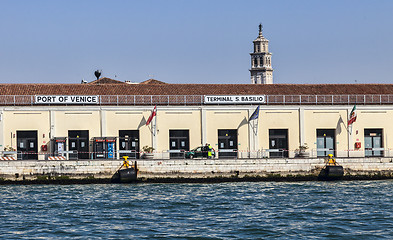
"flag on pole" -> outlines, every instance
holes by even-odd
[[[249,121],[257,119],[259,116],[259,110],[260,106],[258,106],[251,116],[250,115]]]
[[[356,111],[356,106],[355,104],[349,116],[348,125],[348,126],[352,124],[356,121],[357,116]]]
[[[153,110],[146,123],[146,125],[149,125],[154,117],[155,117],[157,112],[156,105]]]

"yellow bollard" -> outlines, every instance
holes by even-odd
[[[333,154],[328,154],[329,159],[328,160],[328,165],[336,165],[336,161],[333,157]]]
[[[124,160],[123,162],[123,166],[126,168],[129,168],[130,164],[129,166],[128,156],[123,156]]]

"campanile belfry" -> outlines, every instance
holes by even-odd
[[[251,75],[251,84],[273,84],[273,70],[271,64],[271,58],[272,54],[269,52],[268,47],[269,41],[263,37],[262,32],[262,23],[259,26],[259,34],[257,38],[253,41],[254,49],[253,53],[250,53],[251,57],[251,67],[250,71]]]

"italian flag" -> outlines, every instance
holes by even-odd
[[[156,116],[157,112],[156,105],[153,110],[146,123],[146,125],[149,125],[154,117]]]
[[[356,106],[355,104],[349,116],[348,125],[349,127],[349,125],[354,123],[355,122],[357,117],[356,110]]]

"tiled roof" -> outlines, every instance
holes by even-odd
[[[88,83],[89,84],[127,84],[124,82],[108,78],[103,77],[103,78],[98,79]]]
[[[107,84],[0,84],[0,95],[341,95],[354,94],[358,95],[369,94],[393,94],[393,84],[273,84],[269,85],[247,84],[118,84]]]
[[[141,84],[165,84],[167,83],[154,79],[149,79],[147,80],[140,83]]]

